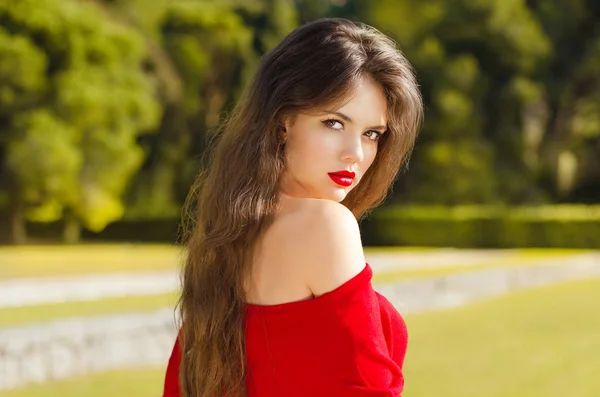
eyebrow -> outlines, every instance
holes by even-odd
[[[345,121],[349,123],[353,123],[353,120],[348,116],[340,112],[335,111],[331,111],[327,113],[329,113],[337,115]],[[379,125],[375,126],[367,127],[367,129],[372,130],[387,130],[387,126]]]

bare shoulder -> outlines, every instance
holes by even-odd
[[[287,228],[293,228],[294,242],[289,249],[293,266],[300,268],[313,295],[317,296],[335,289],[362,271],[365,266],[365,260],[358,223],[352,212],[341,204],[330,200],[318,199],[303,199],[295,205],[295,209],[287,222]]]

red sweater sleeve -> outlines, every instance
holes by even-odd
[[[178,338],[176,339],[168,364],[166,372],[164,384],[163,397],[180,397],[179,380],[179,373],[181,358],[181,351]]]
[[[407,346],[407,332],[405,323],[400,315],[386,298],[374,291],[371,285],[372,271],[368,264],[361,273],[337,289],[313,299],[270,306],[247,305],[245,325],[248,397],[400,397],[404,387],[402,368]],[[176,342],[169,363],[165,383],[164,397],[179,397],[178,376],[181,352]]]
[[[400,368],[402,369],[406,353],[408,338],[408,334],[406,325],[403,319],[392,304],[382,295],[376,292],[376,296],[378,297],[381,311],[382,326],[390,355]]]

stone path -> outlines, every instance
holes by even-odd
[[[547,285],[573,280],[592,278],[600,278],[600,253],[579,255],[566,261],[562,259],[551,261],[544,265],[528,266],[519,266],[502,268],[486,269],[443,276],[407,280],[394,284],[375,285],[376,289],[390,300],[399,311],[406,314],[434,309],[458,307],[480,299],[489,298],[509,293],[518,290]]]
[[[174,313],[172,309],[162,309],[149,313],[130,313],[119,315],[70,319],[46,324],[23,326],[0,330],[0,390],[14,388],[34,382],[43,382],[112,369],[150,365],[166,365],[176,336]]]
[[[118,273],[95,275],[14,279],[0,282],[0,308],[62,302],[95,300],[103,298],[126,296],[159,294],[177,290],[180,286],[179,277],[176,273],[170,272]]]
[[[17,387],[33,382],[40,382],[92,372],[138,365],[166,365],[176,333],[173,309],[163,309],[149,313],[130,313],[119,315],[62,320],[51,323],[0,329],[0,390]],[[488,269],[431,278],[408,280],[394,284],[375,284],[375,289],[384,295],[404,314],[440,308],[456,307],[477,300],[496,296],[517,290],[569,280],[596,277],[600,277],[600,253],[578,255],[567,260],[560,258],[544,265]],[[173,286],[173,279],[164,282],[164,286]],[[380,271],[373,262],[374,272]],[[147,281],[146,288],[153,283]]]
[[[445,248],[419,251],[395,252],[386,252],[384,251],[365,254],[367,260],[377,271],[395,270],[397,269],[408,270],[447,267],[481,265],[482,264],[510,263],[521,258],[523,254],[518,250],[511,249],[493,250],[476,250]],[[540,258],[541,262],[545,258]]]
[[[159,272],[127,273],[126,272],[96,275],[49,277],[13,279],[0,281],[0,308],[72,301],[84,301],[115,297],[156,294],[176,291],[180,286],[178,274],[171,272]],[[480,264],[496,264],[509,263],[519,257],[518,250],[473,250],[437,249],[411,252],[367,253],[366,258],[376,273],[380,272],[399,269],[405,270],[452,266],[466,266]],[[575,256],[560,256],[553,260],[563,262],[572,260]],[[540,259],[540,261],[547,261],[550,259]]]

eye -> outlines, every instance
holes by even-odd
[[[370,140],[374,141],[378,141],[382,135],[383,134],[377,131],[371,130],[366,132],[364,133],[366,134],[370,134],[372,135],[368,136]],[[374,137],[374,138],[371,137],[375,136]]]
[[[326,126],[331,129],[338,130],[342,130],[344,126],[344,125],[341,121],[334,119],[328,119],[321,122]],[[336,125],[339,125],[337,128]]]

